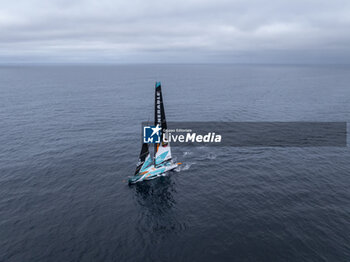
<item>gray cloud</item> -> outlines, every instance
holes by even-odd
[[[248,1],[234,1],[180,0],[176,1],[144,0],[119,1],[101,0],[76,1],[58,0],[44,1],[34,0],[5,1],[1,4],[0,15],[0,58],[2,62],[216,62],[244,63],[248,62],[311,63],[315,62],[326,63],[348,63],[350,56],[350,2],[346,0],[337,0],[331,1],[319,0],[269,1],[254,0]]]

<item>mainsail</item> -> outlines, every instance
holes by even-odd
[[[143,143],[139,157],[138,163],[135,171],[135,175],[144,170],[152,163],[151,158],[149,152],[148,144],[147,143]]]
[[[155,120],[154,124],[155,126],[159,125],[161,128],[161,135],[166,137],[167,133],[166,132],[167,126],[163,101],[162,93],[161,88],[161,84],[160,82],[156,82],[155,87]],[[171,144],[162,142],[159,144],[155,144],[154,152],[155,152],[154,158],[154,162],[155,166],[159,165],[162,163],[171,159],[171,152],[170,145]]]

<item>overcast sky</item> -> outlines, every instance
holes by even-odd
[[[107,62],[118,63],[159,62],[163,63],[172,62],[196,63],[201,62],[254,63],[350,63],[350,0],[344,0],[235,0],[178,0],[174,1],[154,0],[46,0],[0,0],[0,62]]]

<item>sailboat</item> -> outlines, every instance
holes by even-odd
[[[143,143],[139,157],[139,159],[134,175],[129,180],[129,184],[134,184],[142,181],[154,179],[161,176],[165,176],[166,172],[174,169],[182,163],[174,163],[172,157],[170,143],[166,143],[161,140],[160,143],[154,143],[154,154],[152,159],[149,149],[149,143]],[[159,127],[163,135],[165,136],[168,134],[166,133],[167,125],[165,115],[161,86],[161,82],[156,82],[155,87],[155,105],[154,126]]]

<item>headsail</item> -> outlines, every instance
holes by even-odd
[[[139,160],[135,171],[135,175],[147,168],[151,163],[152,162],[151,159],[149,152],[148,144],[147,143],[143,143],[142,146],[141,151],[139,156]]]
[[[161,84],[160,82],[156,82],[155,87],[155,121],[154,125],[157,126],[158,124],[161,128],[161,132],[162,136],[168,134],[164,131],[167,129],[167,125],[166,120],[164,107],[162,93],[161,88]],[[155,165],[158,165],[166,161],[171,159],[171,153],[170,144],[168,143],[163,143],[163,142],[159,144],[155,144],[155,150],[154,161]]]
[[[166,161],[171,160],[172,157],[171,154],[170,144],[169,143],[165,144],[166,143],[161,143],[160,145],[159,143],[158,149],[155,155],[155,164],[156,166]]]

